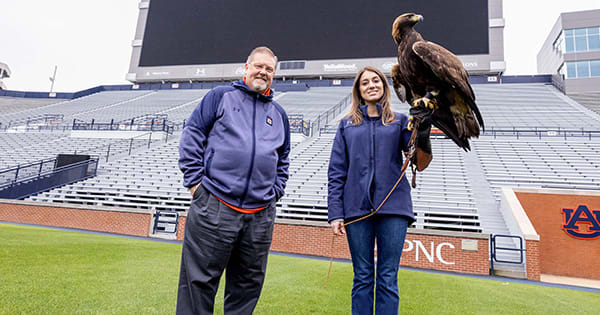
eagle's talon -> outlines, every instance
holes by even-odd
[[[413,107],[415,107],[415,108],[420,106],[433,110],[435,107],[435,101],[430,99],[426,97],[423,97],[413,101]]]
[[[427,102],[426,104],[429,109],[433,110],[435,107],[435,105],[433,101],[429,101],[431,102]]]
[[[434,104],[432,100],[426,97],[421,98],[422,106],[429,109],[433,109],[434,108]]]

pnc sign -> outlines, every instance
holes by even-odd
[[[570,236],[579,239],[593,239],[600,238],[600,210],[595,210],[591,209],[586,205],[578,205],[577,209],[562,208],[563,220],[562,229]],[[587,229],[583,227],[587,225]]]
[[[427,247],[422,241],[416,240],[410,240],[406,239],[404,244],[403,253],[415,251],[415,261],[419,263],[420,254],[426,258],[430,263],[434,263],[435,260],[437,260],[443,264],[448,265],[453,265],[456,263],[453,261],[448,261],[442,257],[442,251],[444,247],[448,247],[449,249],[453,249],[456,247],[452,244],[447,242],[441,243],[436,246],[434,242],[430,242],[430,250],[428,251]]]

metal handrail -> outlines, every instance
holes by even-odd
[[[9,128],[12,126],[23,123],[26,125],[24,126],[29,126],[31,123],[44,121],[42,122],[47,123],[55,121],[62,121],[64,117],[64,114],[39,114],[41,115],[37,115],[24,118],[16,119],[9,121],[7,128]]]
[[[305,121],[304,118],[304,114],[292,113],[287,114],[290,127],[290,132],[293,133],[301,133],[305,135],[306,136],[310,136],[310,122]]]
[[[490,262],[490,271],[493,276],[494,272],[494,262],[514,264],[522,264],[524,261],[524,253],[526,250],[523,246],[523,239],[521,236],[509,235],[495,234],[491,235],[490,248],[490,253],[491,257]],[[497,258],[497,250],[510,251],[519,251],[520,255],[519,261],[502,260]],[[496,243],[496,238],[500,238],[519,239],[519,248],[498,247]]]
[[[57,158],[46,158],[48,159],[44,159],[33,162],[31,162],[23,164],[18,164],[15,166],[10,166],[3,169],[0,169],[0,174],[6,173],[6,172],[15,170],[16,169],[23,168],[35,165],[40,163],[52,161],[56,159]]]
[[[329,123],[329,115],[332,115],[331,119],[335,118],[339,114],[343,108],[345,108],[352,99],[352,94],[350,94],[345,97],[339,102],[325,112],[320,114],[316,119],[310,122],[311,129],[310,136],[316,135],[323,125],[323,126]]]
[[[176,234],[177,232],[179,220],[179,214],[177,211],[161,210],[157,210],[154,214],[154,219],[153,234],[159,232],[163,232],[163,231],[159,231],[159,224],[173,225],[173,232],[167,232],[165,230],[164,233],[169,233]],[[168,219],[164,220],[166,216]]]
[[[92,152],[96,150],[100,151],[104,151],[104,148],[106,148],[106,162],[108,162],[111,154],[111,149],[112,145],[124,140],[129,142],[127,151],[127,155],[131,155],[133,148],[133,144],[134,140],[139,139],[143,137],[148,137],[147,148],[150,148],[152,141],[152,131],[149,131],[130,138],[126,138],[109,143],[105,145],[101,145],[91,148],[87,149],[82,152]],[[113,151],[114,152],[113,156],[125,151]],[[76,150],[75,153],[79,153]]]
[[[115,122],[114,118],[109,122],[97,122],[93,118],[89,123],[79,119],[73,119],[71,130],[91,130],[114,131],[125,131],[127,130],[132,131],[134,130],[139,131],[166,132],[172,134],[174,127],[174,123],[168,120],[166,114],[156,115],[149,115],[147,114],[142,116]],[[151,121],[141,122],[135,120],[146,118]]]
[[[125,119],[118,121],[118,123],[122,123],[131,121],[132,125],[133,124],[138,120],[139,120],[160,119],[165,121],[168,120],[168,114],[155,114],[148,113],[140,115],[131,118]]]
[[[521,137],[537,137],[540,139],[543,137],[563,137],[565,140],[569,137],[586,137],[589,139],[600,136],[600,130],[586,130],[582,128],[578,129],[571,129],[558,127],[554,128],[550,128],[546,127],[542,128],[536,127],[529,128],[505,127],[489,127],[483,133],[483,135],[490,135],[495,138],[498,136],[516,136],[518,140]]]
[[[45,159],[39,161],[21,165],[8,169],[0,171],[0,174],[6,172],[15,170],[15,179],[6,183],[0,184],[0,190],[17,185],[17,184],[35,179],[39,179],[43,176],[49,175],[74,168],[87,164],[96,163],[96,170],[93,170],[95,174],[97,169],[99,158],[98,156],[91,156],[88,160],[81,161],[74,163],[55,168],[51,170],[43,171],[42,166],[46,163],[50,162],[54,162],[58,159],[55,158]],[[37,164],[40,164],[40,168],[37,174],[28,176],[22,178],[18,178],[18,170],[28,166],[33,166]]]

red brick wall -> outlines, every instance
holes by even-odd
[[[176,239],[180,241],[183,241],[184,238],[185,226],[186,221],[187,217],[185,216],[180,216],[179,219],[177,228],[177,232]]]
[[[523,192],[515,191],[516,195],[526,213],[540,237],[539,248],[539,268],[541,273],[562,276],[592,279],[600,279],[600,268],[598,268],[598,258],[600,258],[600,238],[592,239],[579,239],[569,236],[562,228],[564,220],[561,209],[566,208],[575,209],[580,205],[587,205],[591,211],[600,209],[600,196],[596,195],[569,194],[565,193],[558,194]],[[587,230],[591,225],[587,224],[580,224],[579,227],[582,232]],[[531,252],[527,247],[527,259],[529,263]]]
[[[4,221],[22,223],[80,229],[130,235],[147,237],[149,230],[151,217],[150,213],[123,212],[117,211],[98,210],[50,206],[10,203],[0,202],[0,221]]]
[[[441,270],[464,273],[481,274],[485,275],[489,274],[489,238],[480,239],[458,236],[432,235],[408,232],[400,265],[419,268]],[[281,252],[295,253],[327,257],[331,256],[332,233],[330,227],[296,225],[292,224],[276,224],[275,226],[271,250]],[[347,242],[345,237],[335,237],[333,252],[335,258],[342,258],[349,259],[350,255]],[[478,251],[461,250],[462,239],[478,240]]]
[[[59,207],[33,203],[29,204],[7,203],[0,202],[0,221],[5,221],[72,228],[148,237],[152,217],[150,212],[97,210],[91,209]],[[423,231],[409,232],[406,239],[401,265],[411,267],[477,274],[488,274],[489,264],[489,242],[487,237],[482,238],[474,237],[472,233],[457,234],[434,232],[425,235]],[[331,253],[332,232],[328,226],[322,226],[291,224],[286,223],[275,223],[271,250],[275,251],[329,257]],[[333,250],[334,257],[349,259],[350,255],[347,242],[345,237],[336,237]],[[479,241],[477,251],[467,251],[461,249],[461,242],[468,239]],[[177,234],[177,240],[183,240],[186,217],[181,215],[179,222]]]
[[[528,280],[540,281],[541,270],[540,265],[540,260],[539,241],[527,240],[525,241],[526,255],[526,271]]]
[[[326,227],[286,224],[275,224],[272,243],[271,250],[275,251],[301,254],[330,257],[331,251],[332,233],[330,228]],[[333,253],[335,258],[343,258],[350,259],[349,249],[345,237],[335,237]]]
[[[485,275],[489,274],[489,239],[476,239],[464,237],[443,236],[408,233],[405,244],[402,256],[401,265],[419,268]],[[462,240],[478,240],[478,251],[467,251],[461,249]],[[423,246],[432,257],[427,257],[416,242],[420,241]],[[413,243],[413,249],[409,251],[410,245],[409,241]],[[418,252],[419,260],[415,260]]]

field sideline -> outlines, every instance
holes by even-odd
[[[0,224],[0,314],[72,314],[76,313],[127,314],[174,314],[181,246],[177,244],[15,225]],[[596,314],[600,306],[600,294],[566,289],[440,274],[401,270],[399,276],[402,313],[417,314],[524,314],[563,313]],[[328,288],[324,290],[323,285],[328,265],[328,261],[271,255],[264,290],[254,314],[350,314],[351,264],[335,262]],[[217,297],[216,314],[222,314],[222,287]]]

